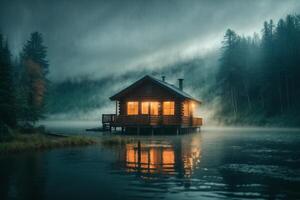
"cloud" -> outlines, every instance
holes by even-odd
[[[9,36],[10,45],[15,55],[20,51],[24,42],[32,31],[39,31],[44,34],[45,42],[48,47],[51,73],[49,77],[53,80],[61,80],[67,77],[88,74],[99,77],[112,73],[143,66],[150,67],[166,64],[188,57],[203,54],[207,51],[218,47],[226,29],[231,28],[244,35],[254,31],[259,32],[263,21],[271,18],[275,20],[289,13],[297,13],[300,9],[300,2],[296,0],[278,1],[265,0],[243,1],[234,0],[226,1],[192,1],[170,0],[160,1],[91,1],[85,2],[77,0],[69,1],[63,0],[59,1],[33,0],[2,0],[0,4],[0,27],[3,33]]]

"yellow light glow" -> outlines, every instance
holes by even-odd
[[[121,156],[122,161],[126,161],[126,168],[127,172],[139,172],[143,173],[143,178],[147,178],[146,174],[152,174],[159,173],[172,174],[176,171],[175,164],[183,164],[183,172],[185,177],[190,177],[193,173],[194,169],[198,166],[201,158],[201,141],[198,136],[190,139],[182,140],[182,150],[178,151],[171,145],[164,145],[160,144],[151,145],[148,143],[143,143],[139,146],[138,144],[134,143],[130,144],[126,144],[126,149],[125,154],[120,154],[126,157]]]
[[[173,164],[175,163],[175,159],[174,150],[170,149],[165,149],[167,150],[163,150],[163,164],[168,165]]]
[[[164,102],[163,103],[163,115],[174,115],[174,111],[175,105],[174,101],[166,101]]]
[[[195,108],[196,106],[194,102],[191,102],[190,105],[190,113],[192,116],[195,112]]]
[[[158,115],[158,111],[159,103],[157,102],[150,102],[150,114],[153,115]]]
[[[127,114],[130,115],[138,115],[138,102],[127,102]]]
[[[150,109],[150,114],[153,115],[158,115],[159,106],[159,102],[142,102],[141,113],[142,114],[149,114],[149,107]]]
[[[142,108],[141,113],[142,114],[149,114],[149,102],[142,102],[142,105],[141,110]]]

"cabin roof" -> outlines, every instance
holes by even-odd
[[[181,90],[177,87],[174,85],[161,80],[149,75],[147,75],[142,78],[138,80],[129,86],[110,97],[111,100],[116,100],[123,96],[130,90],[135,88],[144,82],[144,81],[149,80],[158,85],[164,88],[178,96],[182,98],[189,99],[200,103],[202,102],[198,100],[187,93]]]

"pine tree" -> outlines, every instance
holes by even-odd
[[[234,119],[237,117],[238,109],[238,98],[237,100],[238,91],[237,87],[239,83],[239,79],[238,75],[239,71],[239,67],[236,61],[237,55],[237,50],[238,44],[240,39],[234,31],[228,29],[225,34],[222,49],[222,55],[220,61],[221,61],[220,70],[217,77],[221,91],[222,102],[226,103],[231,106],[225,107],[221,110],[222,115],[227,114],[232,115]]]
[[[25,121],[33,123],[42,118],[44,113],[45,102],[45,98],[47,87],[48,79],[47,81],[48,68],[47,53],[46,48],[43,43],[43,39],[41,34],[37,32],[34,32],[24,46],[23,51],[21,55],[21,62],[23,70],[21,81],[23,86],[20,91],[20,95],[19,99],[27,104],[26,106],[23,106],[21,113]]]
[[[13,76],[13,67],[11,61],[11,56],[8,45],[8,42],[3,40],[3,37],[0,33],[0,123],[3,123],[11,127],[15,127],[16,125],[15,99]]]

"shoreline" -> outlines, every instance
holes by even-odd
[[[60,148],[78,146],[84,146],[98,144],[100,140],[94,137],[86,136],[69,136],[57,135],[45,133],[31,133],[27,134],[15,132],[10,135],[8,140],[0,142],[0,155],[11,153],[20,153],[26,151],[39,151],[56,148]]]
[[[4,141],[0,141],[0,155],[8,154],[13,153],[20,153],[26,151],[41,151],[56,148],[72,147],[81,146],[85,146],[99,144],[114,144],[119,142],[118,138],[123,135],[117,134],[113,134],[105,138],[87,135],[78,135],[62,134],[50,132],[23,133],[16,130],[12,130],[12,133],[8,135],[8,139]],[[247,131],[273,131],[277,132],[284,131],[295,132],[300,132],[300,128],[294,128],[272,127],[239,127],[207,126],[203,126],[200,132],[221,131],[227,132],[232,130]]]

